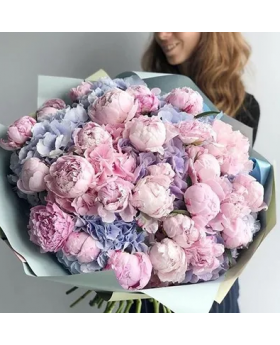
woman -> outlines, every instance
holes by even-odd
[[[253,142],[255,141],[257,133],[260,114],[259,104],[252,95],[246,93],[242,78],[243,71],[250,55],[250,48],[240,33],[214,32],[201,33],[195,32],[159,32],[154,34],[153,40],[145,53],[143,57],[142,64],[145,71],[165,73],[180,74],[190,77],[212,102],[219,109],[243,123],[253,128]],[[210,311],[212,313],[239,313],[238,299],[239,295],[239,286],[237,281],[233,286],[224,300],[220,305],[215,302]],[[152,303],[145,301],[142,308],[142,312],[153,312],[153,307]]]

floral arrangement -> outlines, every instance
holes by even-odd
[[[120,284],[126,290],[137,290],[181,284],[194,283],[216,279],[233,265],[242,249],[246,248],[260,229],[258,212],[267,207],[264,203],[264,188],[250,173],[254,165],[249,156],[249,140],[238,131],[220,120],[221,114],[217,112],[204,112],[203,99],[199,93],[187,87],[175,89],[163,96],[160,89],[149,89],[143,81],[103,78],[95,82],[85,82],[69,91],[71,103],[67,104],[61,99],[52,99],[44,103],[36,112],[36,119],[26,115],[8,127],[6,139],[1,139],[0,145],[3,149],[12,151],[10,166],[12,173],[7,177],[20,198],[26,199],[30,206],[28,230],[30,240],[38,246],[42,253],[52,253],[71,274],[85,273],[113,269]]]

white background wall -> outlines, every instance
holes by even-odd
[[[37,75],[41,74],[85,78],[99,68],[103,68],[112,76],[126,70],[140,70],[140,58],[149,36],[148,33],[37,33],[0,33],[0,123],[8,124],[17,118],[32,112],[36,106]],[[280,81],[280,33],[245,33],[246,37],[252,45],[253,51],[250,71],[245,77],[248,90],[255,94],[261,106],[261,123],[256,145],[257,150],[271,160],[279,161],[280,151],[277,145],[277,135],[280,122],[280,93],[279,89]],[[25,276],[20,263],[4,244],[0,242],[0,312],[93,312],[85,301],[73,309],[69,310],[68,306],[79,293],[66,297],[64,293],[67,287],[62,285],[50,282],[45,282]],[[240,304],[242,312],[280,312],[280,236],[278,226],[268,237],[249,264],[241,277],[241,291]]]

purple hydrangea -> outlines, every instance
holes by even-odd
[[[151,165],[152,165],[156,164],[158,161],[157,155],[151,152],[146,152],[148,153],[140,153],[138,157],[137,158],[137,167],[134,173],[135,178],[135,182],[136,181],[148,175],[148,171],[147,168]]]
[[[130,222],[125,222],[121,219],[117,219],[112,223],[104,223],[100,217],[82,217],[77,220],[76,225],[78,229],[83,230],[90,234],[93,238],[97,240],[98,242],[97,246],[103,251],[107,252],[110,250],[124,250],[130,253],[139,252],[147,252],[147,245],[144,243],[145,239],[145,232],[137,230],[137,225],[136,221]]]
[[[165,162],[170,164],[172,168],[179,177],[184,178],[186,177],[187,169],[187,155],[185,151],[185,149],[182,142],[179,138],[176,137],[168,142],[164,147],[164,151],[165,150],[163,159],[164,161]]]

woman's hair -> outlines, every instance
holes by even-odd
[[[244,68],[249,58],[251,50],[250,47],[241,34],[237,32],[207,32],[201,34],[201,39],[195,51],[188,61],[188,75],[214,104],[219,109],[231,116],[235,116],[242,105],[245,97],[245,88],[242,79]],[[179,74],[179,67],[170,65],[167,60],[162,50],[154,38],[143,56],[142,61],[142,66],[145,71]]]

